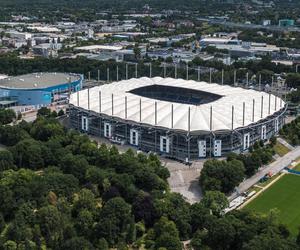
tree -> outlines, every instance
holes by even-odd
[[[286,83],[288,87],[297,88],[300,86],[300,74],[298,73],[289,73],[288,75],[287,73],[286,79]]]
[[[247,243],[244,244],[242,249],[245,250],[259,250],[270,249],[274,250],[289,249],[297,249],[296,245],[292,240],[288,239],[281,238],[279,235],[270,233],[263,233],[265,234],[258,235],[256,236]]]
[[[226,217],[222,218],[221,218],[213,220],[208,227],[208,232],[203,242],[213,249],[232,249],[231,246],[234,242],[236,236],[236,232],[235,229],[232,224],[232,221]]]
[[[5,242],[3,246],[4,250],[17,250],[18,246],[17,248],[17,243],[11,240],[9,240]]]
[[[195,203],[190,207],[191,221],[192,231],[194,232],[198,230],[203,228],[207,219],[207,215],[208,217],[210,215],[210,211],[209,208],[205,207],[203,203],[201,202],[197,202],[199,203]]]
[[[225,193],[230,193],[244,178],[245,174],[245,168],[242,162],[238,160],[234,159],[227,161],[220,161],[215,159],[213,160],[209,160],[205,162],[199,180],[200,184],[204,191],[211,191],[209,190],[221,191]]]
[[[19,168],[24,167],[30,168],[35,170],[44,167],[44,161],[43,157],[42,148],[40,142],[36,141],[32,139],[26,139],[19,142],[14,146],[11,149],[16,164]]]
[[[136,59],[139,60],[141,56],[141,49],[139,47],[137,43],[136,43],[133,49],[134,54]]]
[[[98,249],[105,250],[109,250],[109,247],[107,242],[104,238],[100,238],[97,243],[96,246]]]
[[[75,237],[68,240],[64,243],[63,244],[62,248],[68,250],[93,250],[94,248],[92,244],[86,239],[83,237]]]
[[[203,238],[205,237],[205,233],[199,230],[193,235],[193,237],[191,241],[191,246],[192,246],[194,250],[202,250],[204,248],[203,245]]]
[[[154,226],[155,238],[155,248],[157,249],[161,248],[165,248],[169,250],[180,250],[182,249],[182,245],[179,238],[179,233],[174,223],[175,222],[169,221],[166,217],[162,217]]]
[[[16,166],[14,165],[14,161],[12,153],[10,151],[2,150],[4,151],[0,151],[0,172],[1,172],[5,170],[11,169],[15,169]]]
[[[100,213],[99,221],[96,226],[96,233],[99,237],[103,237],[107,240],[110,245],[114,245],[118,243],[120,239],[126,237],[131,220],[132,215],[131,214],[131,209],[130,205],[125,202],[121,197],[117,197],[111,199],[105,204]]]
[[[149,194],[143,192],[139,192],[139,193],[133,203],[132,209],[135,216],[135,219],[138,221],[144,221],[147,226],[151,226],[155,220],[157,216],[156,212],[152,198]]]
[[[51,115],[51,111],[50,109],[46,107],[43,107],[39,109],[37,113],[37,116],[50,117]]]
[[[42,207],[37,213],[37,222],[39,223],[41,230],[41,232],[49,246],[54,246],[58,243],[57,242],[61,240],[63,229],[62,216],[58,210],[57,207],[51,206],[53,205],[47,205],[49,206]]]
[[[16,114],[14,110],[10,109],[0,109],[0,125],[3,125],[11,123],[15,118],[16,120]]]
[[[223,210],[229,206],[229,202],[226,196],[222,193],[218,191],[207,191],[203,197],[202,201],[201,199],[201,204],[203,204],[203,206],[211,210],[213,214],[219,216],[223,211]]]
[[[84,209],[80,211],[76,219],[76,223],[75,226],[79,235],[85,236],[89,237],[91,233],[91,230],[94,222],[93,213],[86,209]]]
[[[60,164],[59,162],[59,167],[64,171],[62,172],[69,174],[73,174],[80,182],[84,182],[85,178],[85,174],[87,169],[88,169],[89,165],[86,159],[80,155],[74,155],[70,153],[69,153],[62,158]]]
[[[64,110],[61,109],[61,111],[60,109],[57,115],[59,116],[63,116],[64,114]]]

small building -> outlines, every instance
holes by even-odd
[[[294,26],[295,22],[293,19],[283,19],[279,20],[279,26],[282,27],[287,27]]]

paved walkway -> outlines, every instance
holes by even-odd
[[[231,200],[237,197],[239,194],[244,192],[254,185],[264,176],[268,173],[271,172],[272,174],[276,174],[281,171],[284,167],[286,167],[290,165],[292,161],[296,160],[300,155],[300,146],[297,146],[291,151],[282,157],[277,159],[277,160],[259,170],[255,175],[247,179],[240,184],[237,189],[237,192],[233,193],[229,198]]]
[[[287,142],[287,141],[282,138],[279,137],[277,138],[278,142],[279,142],[289,149],[290,150],[294,150],[294,147]]]

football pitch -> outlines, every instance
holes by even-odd
[[[267,214],[270,209],[277,208],[280,212],[279,217],[279,221],[287,226],[293,235],[297,236],[300,225],[300,175],[287,174],[280,179],[265,191],[247,205],[244,209],[251,210],[262,213]]]

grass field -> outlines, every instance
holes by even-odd
[[[300,171],[300,164],[298,164],[298,166],[297,164],[295,168],[292,168],[297,171]]]
[[[282,144],[277,141],[277,142],[274,147],[275,152],[280,156],[284,156],[286,154],[290,151],[289,148],[288,148]]]
[[[252,210],[266,214],[270,211],[270,209],[276,208],[280,211],[279,218],[280,222],[288,226],[289,229],[295,237],[297,235],[300,224],[300,176],[290,174],[284,176],[275,183],[246,206],[244,209]]]

